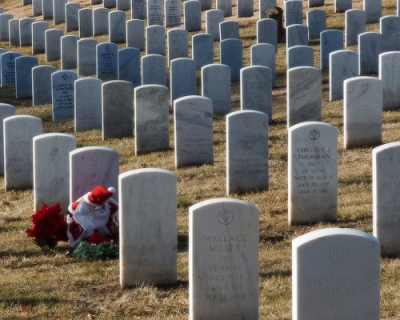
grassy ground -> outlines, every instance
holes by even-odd
[[[119,285],[119,261],[100,261],[82,262],[66,256],[68,245],[62,245],[51,251],[41,251],[24,233],[31,224],[30,218],[33,212],[33,199],[32,190],[4,192],[4,178],[0,178],[0,312],[0,319],[184,319],[188,316],[188,260],[187,243],[189,206],[207,199],[226,196],[225,185],[225,117],[214,117],[214,164],[174,170],[173,135],[171,118],[171,150],[135,157],[133,138],[101,141],[101,131],[97,130],[76,134],[78,147],[94,145],[115,148],[120,154],[120,172],[146,167],[156,167],[174,171],[178,179],[178,225],[179,237],[178,274],[179,282],[174,286],[161,288],[148,286],[122,290]],[[329,102],[328,74],[323,71],[323,100],[322,105],[323,121],[336,125],[339,130],[339,195],[338,202],[339,220],[335,223],[288,227],[287,216],[287,140],[286,117],[286,76],[285,45],[280,43],[277,56],[277,86],[273,91],[273,122],[269,128],[270,186],[268,191],[232,196],[254,203],[260,211],[260,319],[291,319],[291,240],[311,230],[337,226],[372,232],[372,181],[371,177],[372,147],[343,150],[343,101]],[[400,287],[399,260],[383,258],[381,262],[381,319],[400,319],[400,302],[398,292]],[[30,100],[15,100],[15,93],[13,89],[0,88],[0,102],[10,103],[16,106],[18,114],[30,114],[43,118],[43,133],[54,132],[74,133],[73,120],[56,122],[51,122],[51,106],[32,107]],[[257,10],[253,18],[239,19],[244,51],[244,65],[249,66],[250,46],[256,43],[255,35],[258,16]],[[400,110],[383,113],[383,143],[400,140]],[[31,5],[22,7],[22,0],[0,0],[0,6],[18,18],[32,15]],[[344,13],[333,13],[333,1],[327,1],[324,7],[328,16],[328,28],[344,29]],[[232,87],[232,111],[239,110],[239,85],[235,82]],[[384,15],[396,14],[395,0],[384,0]],[[30,48],[10,48],[7,43],[0,43],[0,46],[26,54],[31,54]],[[319,42],[314,40],[311,44],[315,50],[315,64],[319,66]],[[362,8],[362,0],[353,0],[353,8]],[[219,44],[215,44],[215,61],[219,61]],[[368,30],[379,30],[379,24],[368,25]],[[42,55],[38,55],[41,64],[48,64]],[[304,13],[308,10],[307,1],[303,1]],[[89,0],[81,1],[82,7],[89,5]],[[102,36],[98,41],[106,41],[108,37]],[[283,0],[277,2],[282,7]],[[254,5],[258,11],[258,2]]]

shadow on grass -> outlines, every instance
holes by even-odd
[[[187,252],[188,250],[188,235],[186,234],[180,235],[178,235],[178,252]]]
[[[292,271],[290,270],[280,270],[282,271],[266,272],[260,272],[259,276],[262,278],[266,278],[267,279],[275,277],[291,277],[292,275]]]
[[[2,303],[8,308],[12,308],[20,305],[21,306],[28,307],[28,306],[32,307],[43,304],[49,306],[57,304],[61,302],[63,302],[64,301],[55,297],[44,298],[38,298],[22,297],[24,298],[8,299],[2,299]]]

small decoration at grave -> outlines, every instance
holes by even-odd
[[[61,211],[60,203],[50,206],[43,204],[41,209],[37,210],[32,216],[33,226],[26,230],[27,235],[34,238],[34,242],[41,247],[53,249],[59,241],[69,241],[71,248],[71,256],[79,259],[88,260],[101,260],[117,258],[119,250],[118,246],[119,232],[118,211],[119,205],[112,197],[115,193],[115,187],[106,188],[103,186],[97,186],[81,197],[75,202],[69,205],[68,212],[65,216]]]
[[[81,241],[86,240],[90,244],[98,244],[111,241],[118,243],[119,224],[118,219],[118,203],[112,197],[115,193],[115,188],[111,187],[107,188],[103,186],[97,186],[81,197],[75,202],[69,205],[68,209],[67,224],[68,224],[67,233],[71,248],[75,248]]]
[[[63,214],[61,214],[61,208],[59,202],[51,206],[48,206],[45,204],[32,215],[32,220],[33,226],[26,230],[27,235],[34,238],[34,242],[39,246],[43,248],[54,248],[59,241],[68,241],[67,234],[67,223],[65,219]]]

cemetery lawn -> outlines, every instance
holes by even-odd
[[[122,290],[119,284],[119,260],[97,261],[81,261],[68,256],[68,245],[62,242],[53,250],[42,250],[26,236],[25,230],[31,227],[31,216],[33,212],[33,190],[19,190],[5,191],[4,178],[0,178],[0,304],[0,319],[188,319],[188,210],[190,206],[204,200],[226,196],[225,185],[225,117],[214,117],[214,165],[206,165],[175,170],[174,164],[172,112],[170,118],[170,150],[135,156],[133,138],[101,140],[101,130],[74,133],[74,120],[52,122],[51,105],[33,107],[30,99],[16,100],[14,88],[0,88],[0,102],[15,105],[17,115],[33,115],[43,119],[43,133],[63,133],[76,134],[78,147],[91,146],[105,146],[117,150],[120,155],[120,172],[149,167],[160,168],[173,171],[178,177],[178,281],[176,285],[164,287],[144,286]],[[249,201],[260,209],[260,263],[260,294],[259,307],[260,319],[276,320],[291,319],[291,240],[313,230],[331,227],[350,228],[372,233],[372,147],[343,150],[343,101],[329,102],[328,72],[323,71],[323,87],[322,120],[339,127],[339,148],[338,221],[334,223],[323,223],[301,226],[288,226],[287,187],[287,150],[288,146],[286,120],[286,70],[285,45],[280,43],[277,56],[277,86],[273,91],[273,121],[269,128],[269,190],[230,197]],[[400,319],[400,274],[400,260],[396,258],[381,258],[381,319]],[[253,18],[239,18],[241,36],[244,50],[244,66],[250,66],[250,46],[256,43],[256,22],[258,18],[258,1],[255,1],[255,12]],[[400,141],[400,111],[383,112],[383,143]],[[22,0],[1,0],[0,6],[17,18],[32,16],[32,5],[22,6]],[[325,1],[326,5],[318,9],[326,9],[328,28],[344,29],[344,13],[333,13],[333,1]],[[240,110],[239,83],[232,83],[232,111]],[[396,0],[383,0],[383,15],[396,15]],[[1,42],[0,47],[27,55],[31,54],[31,47],[9,47],[7,42]],[[310,45],[315,49],[315,65],[319,67],[319,41],[311,41]],[[60,61],[47,63],[42,54],[38,56],[40,64],[51,64],[60,69]],[[219,44],[215,42],[215,61],[219,63]],[[353,8],[362,8],[362,0],[353,0]],[[368,25],[368,31],[379,31],[379,24]],[[80,0],[81,7],[89,6],[89,0]],[[304,13],[308,10],[307,1],[303,1]],[[194,33],[189,34],[189,57],[191,49],[191,37]],[[98,41],[108,41],[107,37],[101,36]],[[278,0],[278,5],[283,7],[283,0]],[[196,82],[200,85],[200,73]],[[56,28],[65,28],[63,23]],[[236,15],[236,4],[232,12]]]

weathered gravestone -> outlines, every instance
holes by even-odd
[[[352,0],[335,0],[334,3],[334,9],[336,13],[344,12],[348,10],[352,9]]]
[[[231,69],[231,82],[239,81],[240,77],[240,70],[243,66],[243,52],[242,41],[239,39],[227,39],[220,42],[220,63],[229,66]]]
[[[10,117],[15,115],[15,107],[12,105],[4,103],[0,103],[0,176],[4,176],[4,134],[3,121],[5,118]]]
[[[96,75],[96,60],[97,62],[96,53],[96,48],[98,44],[97,40],[91,39],[85,38],[87,39],[82,39],[78,40],[77,45],[77,68],[79,76],[89,76]]]
[[[196,63],[194,60],[187,58],[178,58],[171,61],[170,66],[170,101],[172,106],[174,100],[183,97],[196,94]]]
[[[43,203],[47,205],[52,205],[59,202],[63,212],[67,212],[69,201],[69,193],[65,191],[69,190],[70,175],[69,170],[69,152],[73,151],[76,147],[76,137],[70,134],[56,133],[40,134],[33,138],[33,198],[34,210],[40,209]]]
[[[308,6],[309,8],[313,7],[317,7],[322,6],[326,3],[325,2],[324,0],[308,0]]]
[[[298,67],[287,70],[287,115],[288,127],[304,121],[321,121],[322,82],[321,70],[314,67]]]
[[[148,152],[160,150],[165,150],[169,149],[169,91],[167,87],[158,85],[146,85],[135,88],[134,93],[135,135],[135,154],[137,155]]]
[[[253,45],[250,48],[250,60],[252,66],[258,65],[267,67],[271,69],[272,75],[272,87],[275,87],[276,74],[275,53],[275,46],[270,44],[264,43]]]
[[[149,54],[151,55],[146,55],[141,58],[142,70],[142,85],[151,84],[157,84],[167,86],[167,76],[166,57],[162,55],[154,54]]]
[[[72,69],[76,69],[77,67],[77,43],[79,39],[79,37],[75,35],[66,35],[62,37],[61,38],[61,69],[63,70]]]
[[[373,205],[373,235],[378,238],[381,246],[381,252],[382,256],[393,256],[398,257],[400,253],[400,207],[398,203],[398,195],[400,192],[399,174],[400,150],[400,142],[391,142],[378,147],[374,148],[372,154],[373,165],[372,169]]]
[[[53,19],[53,0],[42,0],[42,10],[43,20],[52,19]]]
[[[116,7],[116,0],[103,0],[103,6],[106,8],[111,9]]]
[[[146,169],[131,170],[119,176],[119,186],[121,193],[119,198],[120,224],[120,285],[124,288],[146,284],[161,285],[172,284],[177,281],[177,183],[176,175],[169,170],[153,169]]]
[[[109,9],[105,8],[94,8],[93,11],[93,36],[104,35],[109,33]]]
[[[147,19],[147,0],[136,0],[131,2],[131,19],[138,19],[143,20]]]
[[[219,29],[219,23],[223,22],[224,20],[224,12],[221,10],[217,9],[214,9],[206,11],[206,33],[212,35],[214,39],[214,41],[216,41],[220,40]]]
[[[378,74],[379,70],[379,55],[383,52],[382,43],[382,34],[375,32],[366,32],[359,35],[358,45],[359,59],[359,69],[360,75]]]
[[[382,143],[382,81],[377,78],[365,77],[355,77],[344,81],[344,149],[362,146],[372,146]]]
[[[109,81],[102,84],[102,140],[114,138],[131,137],[133,136],[133,125],[134,121],[133,116],[133,84],[127,81],[115,80],[113,81]]]
[[[20,37],[19,20],[21,20],[16,18],[14,19],[9,20],[9,46],[16,46],[16,47],[20,46]]]
[[[131,82],[134,88],[141,85],[141,81],[140,58],[140,50],[136,48],[124,48],[118,50],[118,80],[123,80]]]
[[[78,11],[79,31],[79,36],[80,38],[93,36],[93,9],[91,8],[83,8]]]
[[[147,20],[148,26],[155,26],[153,25],[163,26],[163,7],[162,0],[147,0]]]
[[[116,9],[122,11],[126,11],[130,10],[131,6],[131,0],[116,0]]]
[[[2,13],[0,15],[0,41],[9,41],[9,21],[14,18],[12,14]]]
[[[224,17],[228,17],[232,16],[232,0],[216,0],[216,9],[223,11],[224,15]]]
[[[267,190],[269,185],[268,170],[268,127],[269,119],[268,115],[262,112],[251,110],[244,110],[230,113],[226,118],[227,145],[226,158],[226,191],[228,195],[235,193],[243,193],[255,191]]]
[[[32,102],[33,106],[39,105],[50,104],[52,103],[52,91],[51,78],[51,74],[57,71],[56,67],[48,65],[40,65],[32,68]]]
[[[239,25],[238,21],[234,21],[230,20],[228,21],[224,21],[219,24],[219,28],[220,38],[221,41],[229,38],[240,39],[239,29]]]
[[[99,43],[96,47],[96,77],[104,81],[113,80],[118,79],[118,46],[114,43],[108,42]]]
[[[42,0],[32,0],[32,15],[34,16],[38,16],[42,15]]]
[[[314,51],[313,47],[305,45],[298,45],[290,47],[287,51],[287,61],[288,69],[296,67],[305,66],[314,67]]]
[[[340,50],[330,53],[329,60],[329,95],[330,101],[338,100],[343,98],[343,84],[344,80],[354,77],[359,76],[359,71],[358,67],[359,63],[359,58],[357,53],[353,51],[349,50]]]
[[[320,39],[320,34],[321,32],[326,30],[327,26],[326,19],[326,11],[324,10],[309,10],[306,15],[307,19],[308,35],[308,40]]]
[[[206,97],[212,100],[213,110],[213,114],[219,116],[223,116],[231,112],[231,79],[230,81],[231,74],[230,67],[222,64],[210,64],[202,67],[201,72],[201,86],[202,96]]]
[[[1,54],[0,53],[1,71],[0,69],[1,75],[1,87],[15,87],[15,75],[16,77],[15,68],[15,59],[21,56],[21,54],[17,52],[6,52]]]
[[[117,190],[114,196],[116,200],[118,196],[119,153],[113,149],[104,147],[92,146],[90,147],[83,147],[70,152],[69,156],[70,162],[70,203],[75,201],[83,195],[92,190],[95,186],[102,185],[108,187],[113,187]]]
[[[65,27],[67,32],[72,31],[79,30],[79,15],[78,13],[80,9],[80,4],[75,2],[70,2],[65,5],[66,14],[66,18]]]
[[[14,189],[25,189],[33,187],[33,143],[32,138],[42,133],[42,120],[36,117],[27,115],[16,115],[5,118],[3,122],[4,136],[4,177],[5,189],[6,191]]]
[[[380,32],[382,35],[382,48],[383,52],[392,51],[400,51],[400,43],[398,40],[400,37],[400,16],[385,16],[380,19]]]
[[[164,19],[165,20],[164,24],[166,28],[174,27],[182,25],[181,24],[181,2],[178,0],[165,0],[164,5],[165,16]]]
[[[238,18],[245,17],[252,17],[254,13],[254,4],[252,0],[238,0],[237,3],[237,16]]]
[[[126,16],[124,11],[117,10],[109,13],[109,41],[115,43],[125,43],[126,41],[126,21],[125,16]]]
[[[31,46],[32,44],[32,25],[36,20],[33,18],[23,18],[19,20],[20,38],[20,46]]]
[[[249,202],[233,199],[219,198],[204,201],[189,207],[189,319],[258,319],[259,289],[259,209]]]
[[[94,78],[83,78],[75,81],[74,84],[74,102],[75,106],[74,115],[74,120],[75,132],[102,128],[101,106],[102,108],[101,93],[102,80]]]
[[[32,24],[32,54],[36,54],[45,53],[45,31],[49,29],[49,23],[46,21],[37,21]]]
[[[268,18],[266,18],[257,21],[256,32],[257,40],[257,44],[265,43],[273,45],[275,48],[275,52],[277,52],[278,34],[278,24],[276,20]]]
[[[200,70],[204,66],[214,63],[214,37],[209,34],[200,33],[192,36],[192,58],[196,63],[196,70]]]
[[[178,58],[188,58],[188,31],[185,29],[180,29],[176,28],[168,31],[167,33],[168,55],[168,63],[170,64],[171,60]]]
[[[292,320],[309,319],[361,319],[376,320],[380,319],[380,256],[379,241],[374,237],[361,231],[349,229],[331,228],[311,232],[294,239],[292,243]]]
[[[241,69],[240,74],[240,104],[241,110],[254,110],[262,112],[268,115],[269,122],[272,122],[272,70],[263,66],[249,66]]]
[[[175,151],[175,166],[176,168],[194,165],[213,164],[213,117],[212,102],[209,98],[198,96],[188,96],[175,100],[174,105],[174,117]]]
[[[63,70],[52,73],[51,77],[52,91],[52,117],[53,121],[56,121],[70,118],[74,118],[74,81],[78,79],[77,73],[73,71],[66,70]]]
[[[358,44],[358,35],[362,33],[366,32],[366,14],[364,10],[356,9],[350,9],[345,12],[345,45],[346,47]]]
[[[284,2],[284,18],[285,26],[286,28],[291,25],[296,24],[303,24],[303,1],[295,0],[289,0]]]
[[[363,0],[363,8],[366,13],[366,18],[367,23],[374,23],[378,22],[382,15],[382,0]]]
[[[320,65],[321,69],[329,69],[329,54],[335,51],[339,50],[343,50],[343,32],[340,30],[329,29],[321,32],[320,37]]]
[[[306,224],[324,221],[337,221],[337,215],[338,157],[338,132],[337,128],[329,124],[321,122],[310,121],[298,124],[289,128],[288,169],[288,203],[289,215],[288,219],[290,225],[299,224]]]
[[[61,38],[64,34],[62,30],[60,29],[49,29],[45,31],[45,58],[47,62],[55,61],[60,60],[61,56]]]
[[[166,56],[165,55],[165,27],[157,25],[153,25],[146,28],[146,55],[153,54],[158,54]]]
[[[28,98],[32,97],[32,68],[38,66],[38,58],[31,56],[20,56],[15,59],[15,75],[16,97],[17,99]]]
[[[54,24],[58,24],[65,23],[65,5],[66,5],[68,1],[66,0],[57,0],[53,2],[53,16]]]
[[[184,10],[184,27],[188,32],[195,31],[200,31],[201,29],[201,5],[200,1],[196,0],[189,0],[184,2],[183,6]]]
[[[379,78],[382,82],[383,98],[383,111],[396,110],[400,109],[400,98],[399,94],[400,90],[400,52],[388,52],[380,54],[379,59]]]
[[[308,46],[308,27],[303,25],[297,24],[292,24],[286,28],[286,49],[288,50],[290,47],[299,45]]]
[[[145,25],[143,20],[135,19],[131,19],[133,20],[128,20],[126,23],[126,30],[127,34],[126,45],[128,47],[134,47],[142,51],[145,49],[145,37],[144,39],[145,31]]]

